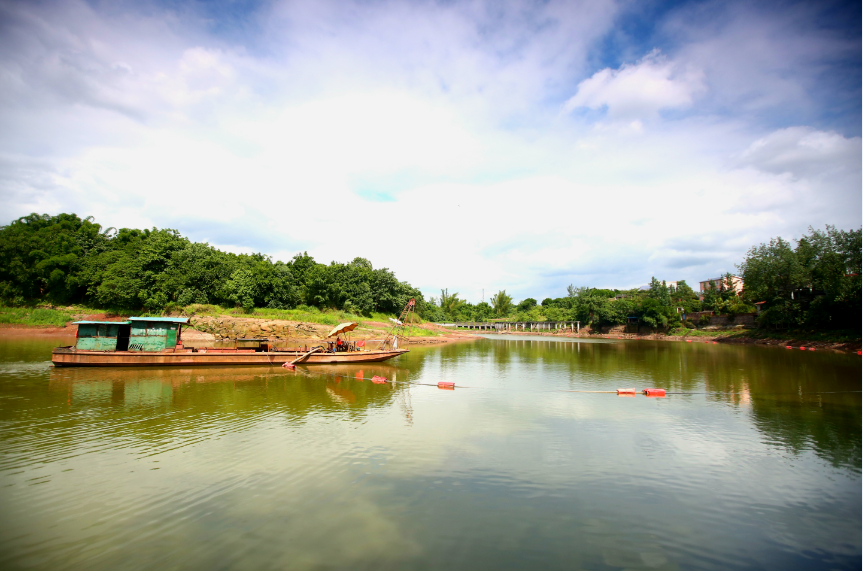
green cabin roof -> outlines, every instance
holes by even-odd
[[[88,324],[105,325],[118,325],[120,324],[127,325],[131,324],[131,321],[77,321],[72,323],[76,325]]]

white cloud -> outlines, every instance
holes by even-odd
[[[859,137],[848,138],[834,132],[825,132],[806,127],[790,127],[775,131],[766,136],[755,141],[737,157],[737,164],[743,166],[751,166],[763,171],[778,174],[789,173],[795,178],[828,176],[841,172],[859,176],[861,167],[861,141]]]
[[[635,64],[625,64],[616,70],[605,68],[579,84],[576,94],[566,102],[564,109],[569,112],[581,107],[596,109],[607,108],[609,118],[629,120],[654,117],[662,110],[691,107],[696,96],[703,90],[703,74],[696,70],[684,68],[667,60],[655,49]],[[640,129],[640,122],[632,122]]]
[[[284,259],[304,249],[322,262],[364,256],[431,294],[446,286],[474,301],[499,289],[538,299],[563,295],[567,284],[623,287],[646,283],[650,277],[693,280],[732,269],[749,246],[779,234],[790,238],[812,224],[860,225],[860,139],[805,125],[782,129],[702,109],[703,102],[728,96],[692,42],[665,57],[655,51],[635,63],[590,73],[591,49],[612,28],[618,6],[608,3],[477,3],[449,5],[389,3],[365,5],[325,2],[273,3],[256,16],[257,33],[231,41],[207,32],[202,21],[179,12],[98,11],[83,3],[68,2],[46,6],[6,4],[0,30],[0,212],[7,221],[32,211],[90,213],[107,226],[170,227],[234,251],[263,251]],[[605,108],[610,121],[558,110],[574,91],[565,108]],[[684,117],[670,120],[663,110],[686,110]],[[374,196],[391,196],[391,202],[372,202]],[[720,29],[712,37],[727,42]]]

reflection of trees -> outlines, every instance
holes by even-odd
[[[859,390],[860,366],[846,356],[824,353],[801,355],[780,350],[745,347],[739,347],[731,361],[710,362],[705,372],[705,390],[716,393],[715,399],[730,400],[740,399],[739,392],[750,397],[754,425],[772,440],[779,442],[796,453],[810,447],[821,457],[835,466],[849,467],[859,472],[861,462],[861,413],[859,393],[848,393],[840,391]]]
[[[805,398],[797,402],[768,399],[753,399],[753,414],[755,426],[761,431],[795,452],[811,447],[819,456],[834,466],[850,468],[859,473],[861,468],[861,430],[860,399],[859,395],[845,395],[839,403],[835,397],[826,402],[817,396]]]
[[[457,367],[457,354],[489,358],[498,366],[498,371],[516,363],[531,365],[527,370],[546,371],[552,368],[569,375],[571,388],[583,388],[587,385],[608,390],[627,385],[642,388],[653,386],[665,388],[672,392],[705,392],[707,399],[732,405],[751,405],[754,425],[770,438],[795,451],[811,447],[820,456],[835,465],[850,466],[859,471],[861,462],[861,414],[859,393],[812,394],[836,391],[859,390],[860,364],[847,356],[828,353],[797,353],[773,348],[641,341],[620,343],[605,343],[549,340],[541,339],[504,339],[450,347],[452,356],[447,359],[451,367]]]

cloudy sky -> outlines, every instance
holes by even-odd
[[[504,288],[518,298],[562,297],[568,284],[623,288],[644,284],[651,278],[695,282],[733,269],[749,247],[774,237],[797,238],[811,226],[861,227],[861,3],[714,1],[326,1],[0,1],[0,225],[32,212],[92,214],[102,226],[175,228],[191,239],[236,252],[263,252],[283,261],[304,250],[323,263],[365,257],[433,296],[444,286],[475,303]]]

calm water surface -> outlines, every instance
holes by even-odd
[[[861,569],[861,394],[861,375],[859,356],[755,347],[637,341],[607,342],[510,337],[415,350],[385,365],[309,367],[294,374],[279,368],[174,369],[53,369],[48,358],[56,339],[0,338],[0,569],[474,569]],[[664,399],[571,392],[652,386],[679,392]],[[394,387],[355,379],[377,374],[398,381]],[[456,391],[406,383],[433,383],[455,381]]]

